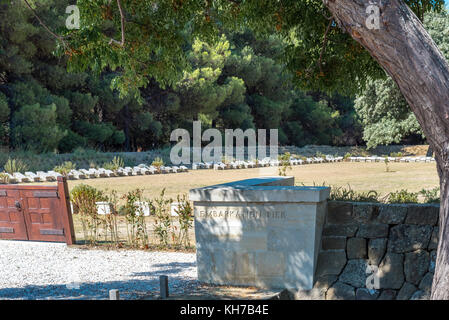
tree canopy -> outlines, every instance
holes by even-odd
[[[399,143],[402,139],[412,135],[424,137],[424,135],[417,120],[396,84],[392,81],[391,77],[386,79],[370,80],[362,94],[358,95],[355,105],[357,112],[361,117],[364,129],[364,139],[367,143],[367,147],[375,147],[380,144],[386,144]],[[449,15],[447,11],[439,12],[429,12],[424,15],[424,25],[431,36],[447,60],[449,60],[449,38],[446,36],[449,31]]]
[[[98,72],[107,67],[121,71],[113,85],[123,93],[133,93],[138,96],[136,88],[147,85],[149,75],[163,85],[176,83],[182,76],[182,71],[188,66],[187,57],[182,48],[198,38],[217,41],[223,30],[240,30],[248,27],[258,34],[275,34],[289,42],[287,48],[281,58],[294,75],[294,80],[302,89],[331,91],[338,90],[343,93],[352,93],[361,91],[370,77],[376,79],[385,77],[384,72],[365,50],[338,26],[324,5],[322,0],[284,0],[280,1],[260,0],[207,0],[203,1],[189,0],[178,1],[168,0],[155,2],[151,0],[134,1],[80,0],[76,3],[80,7],[81,17],[80,29],[67,32],[68,41],[60,47],[61,51],[69,56],[70,68],[76,70],[84,70],[89,67]],[[444,0],[405,0],[411,9],[422,19],[425,12],[432,10],[441,10],[444,6]]]

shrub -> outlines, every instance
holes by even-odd
[[[54,168],[54,171],[57,172],[66,177],[71,171],[76,169],[76,164],[71,162],[72,161],[67,161],[62,164]]]
[[[165,199],[165,187],[161,192],[160,197],[154,200],[154,204],[152,204],[153,210],[155,213],[156,218],[155,222],[155,226],[154,230],[159,239],[160,245],[164,246],[168,246],[169,234],[172,227],[172,221],[170,211],[170,203],[173,201],[170,199]]]
[[[292,170],[292,166],[290,164],[290,160],[291,154],[288,152],[287,152],[282,155],[278,157],[278,158],[280,162],[278,169],[278,172],[279,176],[286,176],[287,170]]]
[[[346,162],[350,157],[354,156],[352,154],[348,152],[348,153],[345,154],[343,158]]]
[[[418,193],[408,192],[407,190],[403,189],[402,190],[390,193],[388,196],[388,203],[418,203]]]
[[[128,244],[132,247],[148,248],[148,237],[145,220],[141,206],[140,206],[135,203],[142,202],[143,189],[136,189],[129,192],[123,196],[125,203],[123,210],[125,214],[127,225],[128,240]]]
[[[175,245],[178,246],[182,246],[182,245],[186,248],[190,247],[190,240],[188,232],[192,226],[193,220],[193,208],[190,202],[189,202],[184,194],[181,198],[179,195],[177,196],[178,208],[175,210],[178,215],[178,221],[180,226],[179,231],[177,235],[175,235]]]
[[[151,165],[155,167],[159,172],[160,170],[160,169],[164,164],[164,162],[161,157],[156,157],[153,161]]]
[[[403,157],[403,153],[401,152],[393,152],[389,154],[391,155],[389,156],[394,157]]]
[[[117,171],[119,168],[124,167],[124,160],[120,157],[115,155],[111,162],[108,162],[103,164],[103,168],[108,170]]]
[[[440,201],[440,188],[438,187],[434,188],[429,190],[423,189],[418,193],[424,197],[424,203],[439,203]]]
[[[84,234],[84,239],[90,242],[91,246],[97,242],[98,236],[99,227],[101,222],[99,217],[97,213],[97,209],[96,202],[105,201],[107,200],[102,191],[96,189],[96,188],[83,184],[81,184],[74,187],[71,192],[71,199],[73,204],[74,210],[80,214],[80,218]]]
[[[342,187],[331,187],[330,200],[341,201],[364,202],[379,202],[379,196],[377,192],[373,190],[366,192],[359,192],[352,190],[350,186],[346,187],[348,188]]]
[[[8,184],[10,180],[9,175],[3,172],[1,172],[0,175],[0,183],[4,184]]]
[[[28,167],[22,160],[18,159],[13,159],[9,158],[7,162],[5,163],[4,168],[7,173],[12,174],[16,172],[25,172],[28,168]]]

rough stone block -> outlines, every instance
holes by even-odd
[[[388,236],[389,225],[385,224],[364,224],[366,225],[361,225],[357,233],[357,237],[366,238],[384,238]]]
[[[433,250],[437,249],[438,245],[439,237],[439,227],[434,227],[432,233],[430,241],[428,247],[429,250]]]
[[[318,259],[316,275],[319,277],[325,275],[339,275],[346,263],[346,254],[344,250],[330,250],[326,251],[320,252]]]
[[[397,253],[403,253],[427,248],[430,238],[433,227],[429,226],[411,225],[404,224],[393,227],[390,231],[390,235],[388,245],[388,250]]]
[[[322,237],[321,244],[322,242],[322,249],[325,250],[334,250],[343,249],[343,251],[346,247],[346,237],[342,236],[333,236],[329,237]]]
[[[411,300],[429,300],[431,295],[422,290],[419,290],[414,293],[410,299]]]
[[[433,273],[435,272],[436,260],[437,256],[437,252],[438,251],[434,250],[432,252],[431,250],[430,257],[429,268],[429,272]]]
[[[353,206],[353,219],[359,223],[369,223],[372,219],[375,206],[373,204],[367,203],[354,203]]]
[[[381,263],[379,267],[378,273],[379,281],[380,288],[385,289],[400,289],[404,282],[403,259],[403,255],[399,254],[391,253],[387,253]]]
[[[370,265],[374,265],[378,266],[385,253],[386,250],[387,240],[386,238],[379,238],[377,239],[371,239],[369,240],[368,249],[368,257]]]
[[[407,213],[407,206],[403,205],[385,204],[381,204],[383,205],[379,205],[379,213],[375,220],[375,221],[379,223],[390,224],[399,224],[403,223],[406,217]]]
[[[352,213],[352,204],[347,202],[331,201],[329,201],[328,204],[327,223],[332,224],[344,224],[351,223],[353,222]]]
[[[348,259],[365,259],[367,254],[367,250],[366,239],[362,238],[349,238],[347,242],[347,255]]]
[[[367,279],[368,275],[366,271],[368,266],[367,261],[363,259],[359,259],[355,260],[349,260],[339,278],[339,281],[350,285],[357,288],[362,288],[366,286]]]
[[[409,300],[416,291],[418,290],[416,286],[408,282],[405,282],[402,287],[399,291],[397,296],[396,299],[399,300]]]
[[[333,275],[327,275],[318,278],[312,290],[301,290],[293,292],[294,300],[325,300],[327,291],[337,280],[337,276]]]
[[[379,300],[394,300],[396,298],[396,294],[397,294],[396,290],[388,289],[384,289],[386,290],[383,290],[378,299]]]
[[[430,272],[428,272],[422,279],[419,285],[419,289],[425,292],[430,295],[431,290],[433,281],[434,274]]]
[[[323,232],[323,236],[338,236],[353,237],[357,231],[358,229],[358,225],[353,223],[351,224],[343,224],[339,225],[335,224],[331,225],[332,224],[326,225],[325,226]]]
[[[429,267],[430,259],[429,253],[423,250],[418,250],[413,252],[407,253],[405,255],[404,268],[404,272],[406,281],[416,285],[418,285],[424,275],[427,271]]]
[[[379,291],[377,290],[370,290],[366,288],[358,288],[356,291],[356,300],[376,300],[379,295]]]
[[[439,206],[435,205],[414,205],[408,207],[407,217],[405,221],[406,224],[423,225],[434,225],[437,223],[439,214]]]
[[[354,300],[355,298],[355,289],[349,285],[345,284],[341,282],[337,282],[327,291],[326,296],[326,300]]]

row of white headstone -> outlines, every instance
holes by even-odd
[[[192,166],[192,170],[205,169],[223,170],[230,169],[256,168],[259,167],[270,167],[280,166],[282,163],[282,161],[272,159],[268,157],[258,161],[234,161],[227,163],[220,162],[216,163],[212,162],[198,163],[194,163]],[[315,163],[336,162],[340,162],[345,159],[342,157],[334,157],[329,155],[325,157],[317,157],[307,158],[303,160],[302,159],[290,158],[289,163],[291,166],[298,165]]]
[[[114,177],[127,176],[148,175],[162,173],[175,173],[188,171],[187,166],[161,166],[159,169],[153,166],[147,166],[142,164],[135,167],[130,167],[120,168],[115,171],[109,170],[102,168],[96,169],[92,168],[87,170],[88,169],[71,170],[66,177],[71,180]],[[10,183],[48,182],[55,181],[61,174],[54,171],[43,172],[45,171],[37,171],[36,173],[32,172],[25,172],[24,174],[17,172],[13,174],[8,174]]]
[[[435,162],[435,158],[431,157],[387,157],[372,156],[368,157],[349,157],[350,162],[382,162],[386,159],[391,162],[427,162],[427,163],[431,162]]]
[[[142,164],[140,166],[120,168],[114,171],[102,168],[96,169],[93,168],[89,169],[71,170],[68,174],[67,178],[71,180],[114,177],[125,176],[131,176],[173,173],[184,172],[188,171],[187,166],[162,166],[159,168]],[[218,162],[192,163],[191,170],[208,169],[220,170],[277,166],[281,165],[281,161],[272,159],[268,157],[258,161],[233,161],[228,163]],[[53,171],[43,172],[45,171],[37,171],[36,173],[31,172],[8,174],[10,183],[48,182],[56,181],[60,173]],[[292,157],[289,161],[290,166],[316,163],[337,162],[345,161],[343,157],[336,157],[327,155],[324,157],[309,157],[304,159],[297,159]],[[388,161],[395,162],[433,162],[436,160],[432,157],[387,157]],[[354,162],[381,162],[385,161],[386,157],[374,156],[368,157],[348,157],[349,161]]]

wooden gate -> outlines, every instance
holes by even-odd
[[[57,186],[7,185],[0,185],[0,239],[28,240],[39,241],[64,242],[71,244],[75,243],[75,236],[71,212],[68,188],[66,178],[62,177],[58,177]]]

